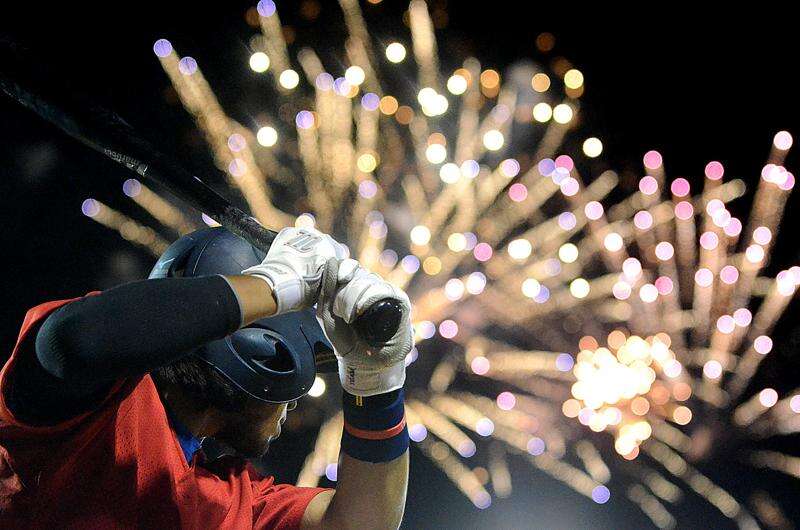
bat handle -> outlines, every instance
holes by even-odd
[[[391,339],[396,332],[401,322],[402,316],[402,308],[400,304],[397,300],[387,298],[378,301],[373,304],[362,314],[358,317],[353,324],[359,336],[371,346],[376,347],[380,347]]]

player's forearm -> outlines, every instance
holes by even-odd
[[[342,453],[340,457],[336,491],[326,514],[324,527],[330,528],[375,529],[397,529],[402,521],[405,505],[409,467],[409,456],[407,450],[403,455],[389,462],[374,463],[361,461]]]
[[[237,275],[235,276],[225,276],[228,282],[233,289],[239,303],[241,318],[241,323],[243,326],[251,323],[254,321],[274,315],[276,312],[277,307],[275,299],[268,284],[256,277],[244,275]]]
[[[307,514],[311,517],[318,513],[318,524],[309,528],[397,528],[403,517],[408,477],[408,450],[409,440],[405,421],[404,394],[402,389],[367,397],[354,396],[345,391],[343,395],[344,427],[336,491],[323,511],[319,505],[310,505]],[[324,496],[317,503],[324,503]]]

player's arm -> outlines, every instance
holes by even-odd
[[[337,354],[340,379],[343,386],[344,428],[336,491],[319,493],[305,509],[302,525],[305,529],[328,528],[378,529],[399,527],[403,515],[408,477],[408,435],[405,419],[402,387],[405,379],[405,358],[413,346],[413,335],[410,323],[410,303],[405,293],[363,268],[355,260],[326,259],[317,308],[318,317]],[[350,324],[376,301],[388,298],[396,300],[403,309],[401,322],[395,335],[380,348],[372,348],[359,338]],[[281,289],[280,275],[275,272],[273,264],[252,267],[245,272],[259,276],[269,276],[280,308],[283,304],[283,293],[291,293],[289,289]],[[269,250],[273,260],[285,262],[285,271],[302,269],[297,263],[302,256],[292,249],[278,246]],[[285,285],[301,285],[307,282],[286,281]],[[287,272],[285,278],[297,278],[298,274]],[[292,229],[286,229],[277,237],[292,233]]]
[[[317,315],[337,355],[340,380],[343,386],[344,429],[336,490],[318,493],[305,508],[301,528],[373,529],[398,528],[404,512],[408,476],[408,433],[406,429],[402,388],[405,378],[405,358],[413,346],[413,334],[410,322],[411,303],[405,293],[362,267],[355,260],[343,258],[342,248],[328,236],[312,229],[286,228],[278,234],[264,262],[243,272],[266,281],[272,289],[279,313],[317,304]],[[402,317],[395,335],[379,348],[371,347],[359,338],[351,323],[376,301],[393,298],[402,309]]]
[[[129,283],[69,303],[52,313],[21,346],[32,350],[21,356],[14,373],[14,383],[10,386],[9,407],[21,419],[36,423],[51,423],[61,421],[91,409],[103,399],[115,382],[123,378],[143,374],[173,361],[205,343],[225,336],[243,324],[275,313],[275,303],[268,285],[249,276],[156,279]]]
[[[336,490],[319,493],[306,508],[301,529],[307,530],[327,528],[348,529],[385,529],[398,528],[402,520],[405,506],[409,467],[408,440],[407,433],[403,432],[396,437],[404,439],[378,441],[350,442],[350,447],[344,448],[340,455]],[[370,444],[365,450],[369,455],[359,454],[357,446],[361,443]],[[377,459],[392,458],[387,461],[369,462],[363,458]],[[406,446],[397,457],[397,445]],[[357,453],[357,457],[351,456],[348,452]]]
[[[338,261],[332,260],[327,263],[318,309],[325,330],[332,342],[338,358],[340,381],[343,387],[343,403],[344,425],[336,491],[311,503],[307,509],[304,521],[307,528],[398,528],[402,520],[407,490],[409,458],[408,453],[409,439],[405,419],[403,387],[405,379],[405,358],[413,346],[413,333],[410,323],[410,303],[405,293],[351,260]],[[391,340],[379,348],[370,347],[358,338],[349,324],[375,301],[388,298],[397,300],[403,309],[402,320]]]

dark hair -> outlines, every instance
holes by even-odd
[[[242,412],[254,399],[237,387],[228,379],[207,363],[193,355],[188,355],[170,364],[156,369],[152,374],[156,380],[179,386],[185,392],[200,406],[204,408],[216,408],[228,412]]]

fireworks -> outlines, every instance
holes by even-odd
[[[630,500],[660,528],[678,524],[672,509],[690,491],[742,526],[757,524],[746,503],[763,519],[781,520],[781,509],[765,492],[738,501],[695,467],[713,452],[718,429],[746,438],[761,438],[800,430],[800,395],[781,396],[769,387],[750,397],[742,395],[760,363],[773,347],[769,335],[800,284],[800,267],[792,267],[771,278],[763,276],[795,177],[781,165],[793,141],[788,131],[778,132],[757,185],[749,219],[735,218],[728,205],[745,194],[745,181],[725,178],[721,162],[709,162],[698,190],[686,178],[668,178],[661,153],[649,151],[644,156],[637,191],[625,196],[615,171],[597,171],[603,141],[586,130],[579,99],[585,90],[584,75],[563,57],[551,61],[552,69],[524,61],[502,73],[468,57],[455,71],[441,72],[432,18],[424,1],[414,0],[409,4],[407,41],[373,41],[356,0],[340,0],[348,32],[340,64],[325,64],[309,47],[290,54],[274,2],[262,0],[254,12],[260,29],[240,66],[260,76],[276,97],[270,109],[254,109],[251,123],[239,124],[225,113],[195,58],[180,55],[165,38],[155,42],[154,51],[187,111],[193,115],[230,187],[266,227],[315,226],[346,243],[353,256],[409,293],[413,303],[417,347],[409,356],[408,418],[411,438],[479,509],[489,507],[492,495],[511,495],[509,458],[520,458],[601,505],[614,496]],[[325,382],[318,378],[310,395],[330,411],[298,481],[311,486],[323,476],[334,479],[340,418],[326,401]],[[163,237],[95,200],[86,200],[84,213],[157,254],[165,245]],[[127,180],[124,191],[163,225],[158,230],[185,233],[195,222],[139,182]],[[747,456],[751,464],[798,476],[796,457],[762,450]],[[394,88],[385,73],[414,61],[418,75]],[[541,52],[553,49],[553,35],[543,34],[536,41]],[[606,486],[613,477],[622,490]]]

